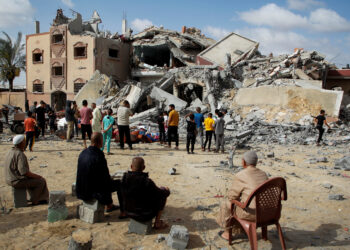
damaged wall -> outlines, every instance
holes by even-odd
[[[262,86],[254,88],[245,88],[239,89],[234,99],[235,106],[262,106],[269,105],[293,110],[300,116],[295,118],[298,119],[306,115],[317,115],[321,109],[325,109],[327,114],[328,115],[334,117],[338,116],[343,95],[343,91],[333,91],[321,89],[310,89],[298,87],[286,86]]]

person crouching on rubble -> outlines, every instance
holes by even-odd
[[[227,194],[227,199],[221,207],[220,210],[219,215],[217,218],[217,223],[225,230],[220,232],[219,231],[219,236],[226,240],[230,239],[229,238],[229,224],[231,217],[231,201],[239,199],[243,204],[252,192],[260,185],[268,179],[268,177],[266,173],[256,167],[258,161],[258,157],[255,151],[247,151],[243,156],[242,162],[243,170],[234,175],[231,181],[231,185]],[[248,208],[244,210],[236,206],[234,212],[239,218],[251,221],[254,221],[256,216],[255,213],[255,201],[250,203]],[[238,222],[233,225],[233,233],[238,234],[242,233],[242,230]]]
[[[320,142],[322,141],[322,137],[325,130],[324,131],[323,125],[325,124],[330,130],[330,127],[326,121],[325,112],[325,110],[321,110],[320,113],[314,120],[316,127],[319,131],[319,135],[317,141],[317,146],[320,146]]]
[[[167,198],[170,194],[169,188],[165,187],[157,187],[155,183],[148,177],[148,173],[143,172],[145,169],[145,163],[143,157],[136,157],[132,159],[131,170],[123,175],[121,188],[123,201],[123,206],[122,210],[125,212],[126,216],[140,222],[152,220],[155,216],[154,229],[162,229],[168,226],[162,219],[161,221],[161,215],[166,204]]]
[[[112,113],[113,113],[112,109],[108,109],[108,113],[107,114],[103,119],[102,123],[103,131],[102,129],[103,137],[103,144],[101,149],[103,152],[105,144],[107,143],[107,155],[111,155],[112,154],[110,151],[110,145],[112,137],[113,130],[113,126],[115,122],[114,118],[112,117]]]

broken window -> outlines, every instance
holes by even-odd
[[[63,67],[61,66],[53,66],[52,69],[52,75],[55,76],[62,76],[63,74]]]
[[[73,83],[74,83],[74,94],[77,94],[84,85],[86,82],[85,80],[81,78],[77,78]]]
[[[111,49],[110,47],[109,52],[109,57],[114,58],[118,58],[119,54],[119,50],[115,49]]]
[[[34,83],[33,86],[33,92],[37,92],[42,93],[43,91],[43,84],[41,83]]]
[[[63,35],[61,34],[56,34],[52,36],[52,43],[56,44],[63,43]]]
[[[133,49],[135,49],[134,54],[138,57],[140,61],[153,66],[163,67],[165,66],[169,67],[170,61],[170,53],[171,53],[169,48],[168,45],[156,45],[152,46],[138,46]]]
[[[191,83],[186,84],[186,83],[178,86],[178,97],[183,100],[190,103],[197,98],[199,98],[201,101],[203,98],[203,87],[199,85]]]
[[[79,83],[74,83],[74,94],[77,94],[84,85],[84,83],[77,82]]]
[[[33,63],[42,63],[43,61],[43,55],[40,51],[40,53],[33,53]]]
[[[86,47],[75,47],[74,50],[74,57],[77,58],[82,57],[86,57]]]

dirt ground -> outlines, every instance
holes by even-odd
[[[260,158],[258,167],[267,172],[271,177],[282,176],[287,180],[288,200],[283,202],[282,217],[280,221],[286,241],[287,249],[350,249],[350,197],[349,172],[333,169],[335,160],[349,154],[349,147],[336,147],[326,146],[322,147],[294,145],[290,146],[272,145],[257,145],[251,147],[258,152]],[[85,223],[76,218],[76,207],[82,202],[71,196],[71,186],[76,177],[77,160],[82,148],[82,140],[69,143],[55,139],[47,139],[35,143],[34,152],[26,152],[31,170],[45,177],[50,190],[64,190],[66,194],[66,204],[69,209],[69,216],[66,220],[53,223],[47,223],[47,205],[14,209],[11,190],[4,180],[4,173],[0,169],[0,196],[12,210],[9,214],[0,214],[0,249],[67,249],[72,232],[78,229],[88,229],[93,233],[93,249],[168,249],[165,242],[156,243],[158,234],[167,234],[171,228],[153,232],[149,235],[143,236],[128,233],[128,220],[118,220],[119,210],[107,214],[103,222],[92,224]],[[166,149],[156,143],[135,145],[133,151],[117,149],[117,145],[112,142],[112,151],[114,155],[106,156],[111,175],[117,171],[129,169],[132,157],[145,154],[146,170],[158,186],[169,186],[171,192],[163,216],[164,220],[170,225],[185,225],[190,232],[189,249],[249,249],[249,243],[246,237],[237,238],[232,246],[218,236],[219,228],[215,221],[220,205],[226,199],[219,196],[225,195],[233,173],[226,166],[220,166],[220,161],[227,161],[228,154],[217,154],[200,151],[197,143],[194,155],[186,155],[184,141],[180,141],[180,151]],[[259,249],[281,249],[275,226],[269,226],[268,231],[269,241],[262,241],[260,228],[258,231]],[[0,143],[0,166],[3,167],[5,155],[12,145],[4,134]],[[237,150],[234,157],[234,166],[240,166],[242,156],[245,150]],[[327,157],[328,162],[312,164],[308,163],[309,158]],[[346,200],[339,201],[327,199],[329,194],[343,194]],[[177,169],[177,175],[169,175],[168,170],[173,167]],[[274,152],[275,158],[266,158],[267,152]],[[327,183],[334,185],[330,190],[321,185]],[[114,201],[118,203],[116,194],[112,194]]]

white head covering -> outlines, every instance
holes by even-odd
[[[16,145],[20,144],[24,139],[25,138],[24,135],[16,135],[13,139],[13,144]]]
[[[247,165],[251,165],[255,166],[257,165],[258,157],[255,151],[249,151],[244,154],[243,158]]]

